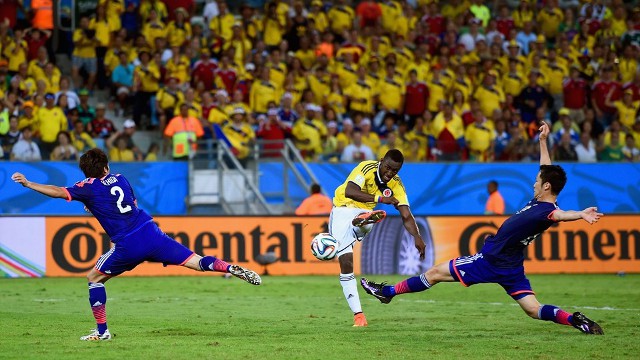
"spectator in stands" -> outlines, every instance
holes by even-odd
[[[535,120],[536,114],[536,110],[542,107],[547,108],[549,101],[549,95],[545,88],[539,85],[538,81],[540,74],[538,70],[532,69],[528,76],[528,85],[524,87],[518,97],[518,101],[520,104],[520,111],[522,116],[522,120],[526,123],[530,123]]]
[[[112,121],[106,118],[105,117],[106,109],[106,105],[103,103],[98,103],[96,106],[96,112],[95,119],[90,122],[86,127],[88,133],[90,133],[92,137],[106,139],[110,137],[115,131],[115,127]]]
[[[71,142],[76,149],[78,153],[82,154],[89,150],[97,147],[96,143],[92,137],[85,130],[84,125],[81,120],[75,120],[73,130],[71,131],[70,136]]]
[[[78,92],[80,102],[77,107],[79,117],[82,122],[86,126],[94,120],[96,116],[96,109],[89,105],[89,100],[90,94],[88,89],[80,89]]]
[[[485,209],[484,214],[489,215],[503,215],[505,212],[505,205],[504,200],[502,196],[498,190],[498,182],[492,179],[487,185],[487,189],[489,196],[485,205]]]
[[[128,107],[130,98],[133,93],[134,75],[135,66],[129,61],[129,53],[123,51],[118,54],[119,63],[113,70],[111,75],[112,93],[115,93],[119,104],[122,116],[124,112]]]
[[[77,150],[71,142],[70,134],[66,131],[62,131],[58,133],[57,142],[57,146],[53,150],[50,156],[50,159],[56,161],[69,161],[78,159],[78,155]]]
[[[624,129],[628,130],[632,127],[636,120],[636,116],[640,108],[640,101],[633,101],[633,91],[629,89],[624,91],[624,94],[621,100],[613,102],[611,99],[614,93],[615,89],[611,89],[605,100],[605,105],[608,107],[617,109],[618,120]]]
[[[270,109],[267,113],[267,117],[259,122],[259,127],[256,136],[266,141],[262,149],[261,157],[281,157],[281,151],[284,147],[283,141],[290,132],[291,129],[289,125],[281,120],[278,109]]]
[[[126,119],[123,124],[123,131],[114,132],[105,142],[107,149],[113,148],[115,143],[118,138],[124,138],[126,141],[126,149],[131,150],[136,161],[143,161],[144,155],[140,149],[136,146],[133,140],[133,137],[136,131],[136,126],[135,122],[131,119]]]
[[[346,162],[359,162],[367,160],[375,160],[375,156],[370,148],[362,143],[362,135],[359,130],[355,130],[352,135],[352,143],[345,147],[341,157],[341,161]]]
[[[110,161],[115,162],[127,162],[136,161],[135,156],[132,150],[127,147],[127,140],[125,136],[118,136],[112,145],[106,145],[109,149],[109,157]]]
[[[316,112],[320,112],[321,108],[314,104],[308,104],[305,106],[306,112],[306,116],[296,121],[292,129],[292,134],[295,140],[296,147],[301,150],[302,155],[308,160],[316,159],[322,152],[322,140],[327,134],[326,125],[317,119]]]
[[[574,146],[572,136],[570,132],[563,132],[559,141],[554,148],[553,157],[555,161],[568,161],[572,162],[574,161],[578,161],[578,156]]]
[[[479,109],[478,112],[475,116],[475,122],[466,128],[464,137],[469,153],[469,160],[481,162],[484,162],[493,160],[495,141],[495,134],[493,126],[481,113]]]
[[[47,93],[44,98],[45,98],[46,106],[39,108],[37,116],[39,125],[38,132],[40,139],[40,147],[38,153],[40,156],[40,149],[42,152],[42,158],[48,159],[52,151],[56,144],[57,136],[60,131],[64,131],[68,129],[68,123],[66,117],[61,109],[54,105],[55,96],[51,93]]]
[[[13,146],[11,151],[10,160],[27,161],[38,161],[42,159],[39,146],[33,141],[32,131],[28,126],[22,130],[21,137]]]
[[[4,154],[0,158],[9,159],[14,144],[18,142],[22,135],[19,126],[18,118],[15,116],[10,116],[8,120],[9,126],[7,132],[4,134],[0,134],[0,145]]]
[[[560,119],[554,124],[554,131],[555,133],[553,138],[556,143],[560,143],[562,138],[566,132],[568,134],[569,140],[572,146],[576,146],[580,141],[580,134],[579,129],[577,125],[571,121],[570,114],[569,110],[565,108],[561,108],[558,114]],[[560,127],[556,130],[555,128]]]
[[[83,84],[81,75],[81,71],[87,72],[88,77],[84,85],[87,89],[93,89],[97,72],[96,46],[100,44],[96,36],[96,30],[90,28],[90,22],[88,17],[84,16],[80,18],[79,28],[74,31],[73,38],[74,47],[73,56],[72,76],[76,87],[80,88]]]
[[[507,130],[507,123],[504,121],[498,121],[495,123],[494,138],[494,160],[498,161],[503,160],[507,160],[506,155],[506,149],[510,141],[511,137],[510,133]]]
[[[624,160],[624,155],[622,150],[623,146],[620,142],[620,131],[615,131],[610,133],[610,140],[608,144],[605,143],[598,152],[598,159],[601,161],[618,162]]]
[[[34,110],[34,105],[33,101],[25,101],[22,106],[22,113],[18,121],[18,129],[21,130],[26,127],[30,127],[33,131],[37,131],[39,127],[39,123],[38,119],[37,114]]]
[[[157,119],[155,116],[155,97],[156,93],[159,89],[159,82],[161,77],[160,70],[155,62],[151,61],[151,55],[148,49],[139,49],[139,56],[140,64],[135,67],[134,74],[134,88],[136,89],[133,119],[137,126],[141,124],[142,115],[150,116],[150,125],[157,125]]]
[[[624,156],[625,160],[633,162],[636,162],[640,160],[640,150],[636,147],[635,142],[635,137],[631,134],[626,134],[625,139],[625,146],[621,149]]]
[[[310,215],[328,215],[331,211],[333,204],[331,199],[322,193],[320,185],[313,183],[310,188],[311,195],[302,201],[302,203],[295,209],[295,214],[299,216]]]
[[[352,136],[354,132],[354,124],[352,120],[347,118],[342,121],[342,130],[336,135],[337,143],[337,148],[341,151],[347,147],[352,141]]]
[[[232,149],[231,149],[234,154],[240,161],[243,166],[245,166],[249,156],[252,152],[256,137],[256,135],[252,128],[245,119],[246,114],[243,108],[236,108],[231,114],[231,122],[224,125],[222,129],[224,134],[231,144]],[[271,117],[277,116],[277,109],[270,109]]]
[[[622,87],[618,82],[613,79],[615,75],[612,66],[607,66],[603,68],[601,80],[596,81],[592,87],[592,91],[591,104],[596,113],[596,120],[607,126],[611,124],[615,118],[616,112],[616,108],[614,107],[607,106],[607,99],[611,103],[616,101],[622,97]]]
[[[430,142],[431,150],[431,154],[435,155],[437,159],[447,161],[454,161],[461,160],[461,150],[465,148],[464,135],[464,126],[459,115],[453,113],[451,103],[443,102],[443,111],[436,115],[431,126],[431,135],[434,139]]]
[[[576,153],[578,162],[587,163],[597,162],[597,153],[595,143],[591,137],[589,132],[583,132],[580,136],[580,142],[575,148]]]

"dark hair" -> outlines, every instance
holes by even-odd
[[[497,190],[498,186],[498,182],[494,180],[490,180],[488,184],[494,186]]]
[[[315,183],[313,183],[310,188],[311,192],[311,194],[316,194],[321,192],[321,188],[319,184]]]
[[[404,160],[404,156],[403,156],[402,152],[396,149],[395,149],[388,150],[383,159],[388,159],[394,162],[398,163],[403,164]]]
[[[104,174],[104,170],[108,165],[108,159],[106,154],[102,150],[95,148],[88,151],[80,157],[79,166],[82,171],[86,177],[91,178],[101,178]]]
[[[551,185],[551,194],[558,195],[562,191],[566,183],[567,179],[566,173],[563,168],[557,165],[541,165],[540,170],[541,184],[548,183]]]

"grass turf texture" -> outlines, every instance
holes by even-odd
[[[390,305],[383,305],[360,290],[361,301],[370,326],[366,328],[353,328],[351,314],[343,297],[337,277],[265,277],[262,286],[252,286],[235,279],[213,277],[117,278],[107,283],[107,312],[110,331],[117,336],[110,342],[88,343],[78,340],[95,325],[89,307],[86,281],[82,279],[0,279],[0,359],[46,358],[51,359],[168,359],[203,358],[246,359],[358,359],[362,358],[433,359],[489,358],[494,359],[570,359],[635,358],[640,352],[640,275],[540,275],[529,277],[542,303],[558,305],[571,312],[580,310],[603,326],[606,336],[587,336],[571,327],[529,319],[498,285],[476,285],[467,290],[458,284],[441,284],[426,292],[396,297]],[[376,280],[398,281],[400,276],[371,276]]]

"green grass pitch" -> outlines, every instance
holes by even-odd
[[[422,359],[637,359],[640,352],[640,275],[539,275],[529,276],[541,302],[560,306],[569,311],[581,311],[601,324],[606,336],[585,336],[572,327],[528,319],[498,285],[476,285],[467,290],[459,284],[441,284],[426,292],[398,297],[389,305],[384,305],[360,291],[363,307],[369,322],[368,328],[353,328],[351,314],[343,297],[337,277],[264,277],[262,286],[252,286],[235,279],[225,279],[221,276],[201,277],[116,278],[107,283],[107,312],[110,329],[116,336],[111,342],[89,343],[79,341],[94,325],[88,302],[87,285],[85,279],[0,279],[0,359],[202,359]],[[376,280],[398,281],[400,276],[372,276]]]

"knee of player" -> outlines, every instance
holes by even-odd
[[[439,268],[436,266],[432,266],[434,267],[429,268],[424,274],[427,280],[432,285],[434,285],[439,282],[442,281],[442,275]]]

